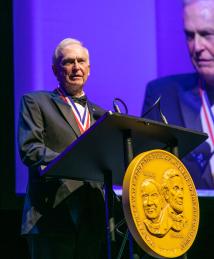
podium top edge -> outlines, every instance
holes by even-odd
[[[204,132],[189,128],[187,128],[180,126],[172,124],[166,124],[162,122],[149,119],[140,117],[133,115],[128,115],[126,114],[109,111],[107,111],[104,115],[99,118],[102,120],[103,120],[107,117],[118,118],[122,118],[126,119],[135,120],[138,122],[141,122],[145,124],[152,124],[158,126],[175,129],[178,130],[187,132],[203,136],[204,137],[207,139],[208,138],[208,134]]]

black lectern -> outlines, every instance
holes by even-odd
[[[108,112],[99,118],[97,122],[74,142],[42,171],[41,174],[49,177],[68,178],[78,180],[103,182],[105,185],[105,197],[107,204],[107,214],[111,224],[112,224],[111,201],[111,195],[112,184],[118,185],[122,185],[124,173],[128,165],[134,157],[140,153],[153,149],[163,149],[171,152],[180,158],[186,155],[200,144],[207,138],[207,134],[189,130],[180,127],[168,125],[150,120],[140,118],[132,116],[128,116],[116,113]],[[113,226],[108,225],[110,239],[114,240]],[[108,243],[109,258],[111,258],[111,249],[110,240]]]

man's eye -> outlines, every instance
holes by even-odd
[[[188,41],[193,40],[195,36],[194,33],[189,32],[185,32],[186,37]]]
[[[179,190],[179,186],[175,186],[172,188],[176,191]]]
[[[63,66],[71,64],[72,62],[68,60],[64,60],[62,63]]]
[[[205,34],[201,36],[205,37],[203,38],[210,39],[214,39],[214,34],[208,33]]]
[[[85,60],[81,59],[77,61],[79,62],[77,63],[84,64],[85,62]]]
[[[156,197],[158,197],[158,194],[157,193],[153,193],[151,196],[155,198]]]

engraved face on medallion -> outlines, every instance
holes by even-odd
[[[189,173],[180,160],[169,152],[161,150],[152,150],[143,153],[134,158],[127,169],[124,179],[123,186],[123,194],[122,198],[125,217],[130,231],[137,242],[146,252],[155,257],[160,258],[171,258],[178,257],[185,253],[191,246],[196,236],[199,223],[199,207],[196,189]]]
[[[161,211],[163,208],[163,199],[160,192],[160,188],[156,182],[154,180],[150,179],[145,179],[147,180],[144,180],[141,186],[142,198],[143,207],[145,212],[146,218],[153,222],[157,222],[158,221],[160,217]]]
[[[177,170],[173,169],[169,169],[165,171],[163,175],[163,191],[165,199],[171,207],[173,211],[174,209],[175,214],[179,214],[183,212],[184,206],[183,200],[184,198],[184,186],[183,181]]]
[[[141,188],[142,198],[142,202],[145,215],[145,219],[143,221],[146,226],[147,230],[153,235],[160,237],[166,234],[166,233],[169,229],[169,227],[162,227],[163,225],[164,217],[163,212],[163,208],[165,207],[164,203],[164,199],[162,194],[161,191],[161,186],[154,180],[150,178],[148,178],[142,182]]]

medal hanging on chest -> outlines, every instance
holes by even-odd
[[[71,108],[76,121],[81,133],[85,132],[90,126],[90,115],[87,104],[85,107],[81,107],[82,110],[83,108],[83,112],[80,112],[77,105],[74,102],[70,96],[66,96],[64,92],[61,88],[57,88],[58,93],[62,96],[62,98]]]

